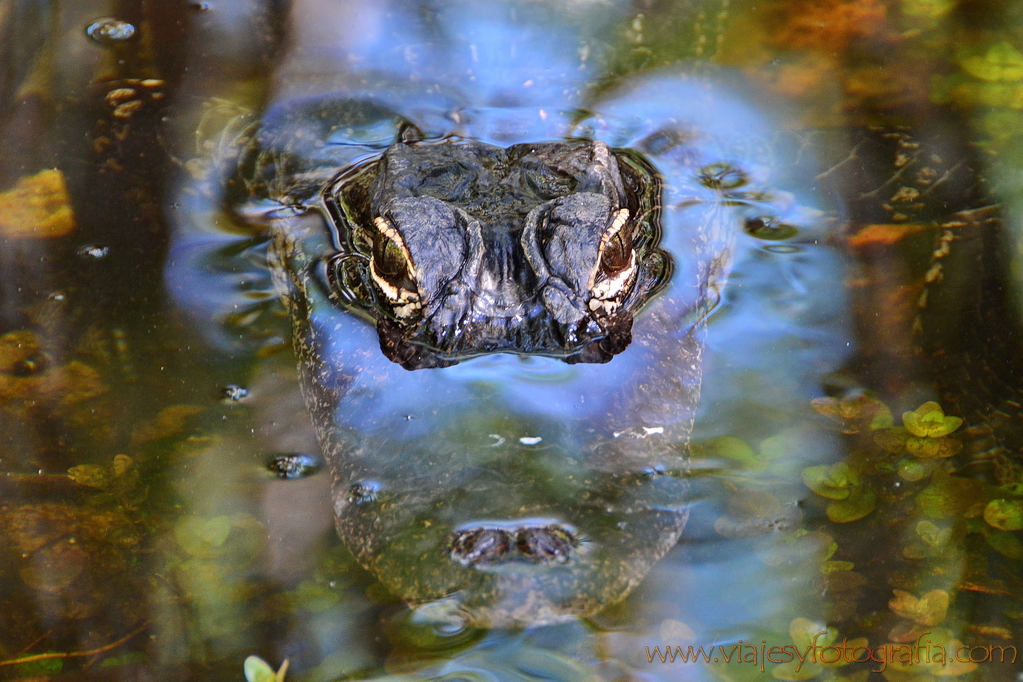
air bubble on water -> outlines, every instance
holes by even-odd
[[[304,478],[314,475],[322,468],[322,459],[317,456],[300,453],[286,453],[273,456],[265,467],[275,477],[290,480]]]
[[[378,482],[370,480],[354,482],[349,488],[347,494],[347,499],[349,503],[361,506],[375,502],[379,497],[381,486]]]
[[[111,18],[102,18],[96,20],[86,28],[87,35],[94,41],[102,45],[112,45],[129,40],[135,35],[136,30],[134,26],[130,23]]]
[[[542,440],[542,437],[523,437],[519,438],[519,442],[524,445],[530,446],[539,444]]]
[[[82,258],[101,259],[109,255],[110,250],[109,247],[94,245],[85,245],[78,249],[77,254]]]
[[[249,393],[248,389],[238,385],[231,384],[226,386],[221,389],[221,397],[226,402],[238,402],[243,400],[248,397]]]

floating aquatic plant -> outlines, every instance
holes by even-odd
[[[983,55],[972,54],[960,59],[960,64],[965,72],[974,77],[985,81],[994,82],[1000,81],[1011,82],[1023,80],[1023,55],[1008,42],[1003,40],[990,46]]]
[[[828,506],[826,512],[829,519],[836,523],[845,523],[861,519],[873,511],[876,504],[876,494],[864,488],[860,476],[843,461],[830,466],[825,465],[810,467],[803,470],[802,475],[804,483],[817,494],[833,501]]]
[[[811,405],[815,411],[841,424],[844,432],[850,434],[857,433],[865,426],[871,430],[886,428],[893,426],[893,418],[890,410],[883,402],[865,394],[861,394],[842,399],[829,397],[813,399]]]
[[[840,632],[832,626],[803,617],[797,617],[790,622],[789,632],[794,648],[806,656],[813,649],[814,655],[801,661],[797,659],[779,665],[772,669],[772,676],[777,679],[793,681],[809,680],[820,676],[826,668],[841,668],[849,663],[842,655],[828,663],[819,653],[822,649],[830,647],[840,640]],[[848,639],[842,637],[842,648],[849,650],[867,646],[868,642],[867,638]]]
[[[930,626],[935,626],[944,621],[949,605],[949,595],[947,591],[938,589],[932,590],[919,597],[904,591],[899,589],[893,590],[894,597],[889,601],[889,608],[896,614],[919,625]]]
[[[894,427],[878,431],[873,438],[882,449],[894,454],[909,454],[921,460],[947,459],[957,454],[962,450],[962,442],[947,436],[962,426],[962,418],[953,416],[946,416],[937,402],[926,402],[915,410],[903,414],[903,428]]]
[[[914,528],[914,535],[910,543],[903,547],[902,553],[905,558],[912,559],[921,559],[939,556],[952,536],[952,528],[939,526],[928,520],[919,520]]]
[[[817,494],[828,499],[837,500],[847,499],[855,488],[861,485],[860,477],[843,461],[830,466],[822,465],[809,467],[803,470],[802,477],[805,484]]]
[[[983,518],[987,524],[997,529],[1005,531],[1015,531],[1023,529],[1023,500],[994,499],[987,503],[983,513]]]
[[[946,416],[938,403],[931,401],[925,403],[913,411],[904,412],[902,416],[904,425],[911,434],[918,437],[940,438],[957,430],[963,424],[963,419],[955,416]]]
[[[916,496],[915,500],[917,508],[923,515],[933,519],[948,519],[961,515],[974,504],[980,500],[983,494],[983,484],[974,480],[951,476],[944,472],[939,472],[934,475],[930,484]]]
[[[280,668],[275,672],[267,662],[256,656],[248,656],[244,663],[244,674],[247,682],[283,682],[289,665],[289,660],[285,659]]]
[[[1023,560],[1023,545],[1017,536],[1009,532],[998,530],[993,530],[985,533],[985,537],[988,544],[997,551],[1010,559]]]

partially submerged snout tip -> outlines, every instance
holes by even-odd
[[[575,558],[581,543],[575,530],[561,523],[524,522],[520,524],[481,524],[462,528],[452,533],[446,540],[446,549],[451,559],[464,566],[481,567],[515,564],[550,566],[568,563]]]

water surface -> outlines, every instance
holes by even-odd
[[[1023,76],[1018,10],[1013,3],[895,2],[441,2],[343,3],[297,0],[291,3],[0,3],[2,128],[0,240],[0,486],[0,674],[10,677],[239,679],[247,655],[290,666],[287,679],[761,679],[862,679],[883,667],[886,680],[1015,679],[1023,663],[998,662],[999,647],[1021,647],[1019,403],[1014,302],[1020,87]],[[357,562],[334,534],[329,475],[276,479],[266,468],[272,457],[299,454],[315,465],[320,452],[299,389],[289,321],[268,274],[264,203],[228,211],[243,200],[221,190],[240,133],[326,99],[347,102],[327,120],[311,121],[303,158],[342,165],[386,149],[404,117],[431,136],[460,135],[499,145],[582,137],[643,153],[665,177],[663,242],[677,264],[669,299],[683,330],[702,264],[720,255],[719,297],[706,305],[702,392],[690,442],[685,491],[661,503],[690,514],[680,541],[627,598],[590,617],[527,630],[466,628],[440,602],[411,609]],[[571,452],[612,414],[644,453],[649,422],[616,407],[616,388],[651,367],[637,349],[598,367],[496,355],[452,367],[444,433],[454,450],[496,443],[523,480],[549,487],[523,496],[570,497]],[[361,409],[346,416],[355,432],[391,427],[390,438],[414,442],[439,429],[421,393],[437,384],[366,351]],[[855,642],[896,658],[907,641],[971,654],[976,662],[787,663],[771,646],[804,648],[816,644]],[[966,421],[921,428],[902,415],[930,401]],[[374,350],[375,331],[352,318],[338,346]],[[744,183],[726,191],[699,181],[714,164],[740,171]],[[719,654],[698,665],[659,657],[693,645]],[[474,400],[491,408],[467,416],[458,409],[460,392]],[[664,334],[664,326],[640,315],[637,335]],[[422,462],[426,484],[444,473]]]

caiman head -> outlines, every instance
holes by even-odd
[[[333,300],[375,322],[384,354],[407,369],[450,366],[468,358],[498,352],[554,356],[568,362],[606,362],[630,345],[633,314],[668,280],[672,264],[666,253],[658,248],[660,184],[654,171],[637,156],[591,141],[521,144],[504,149],[472,140],[449,138],[436,141],[401,141],[384,153],[346,170],[325,187],[321,197],[333,224],[338,251],[327,266]]]

